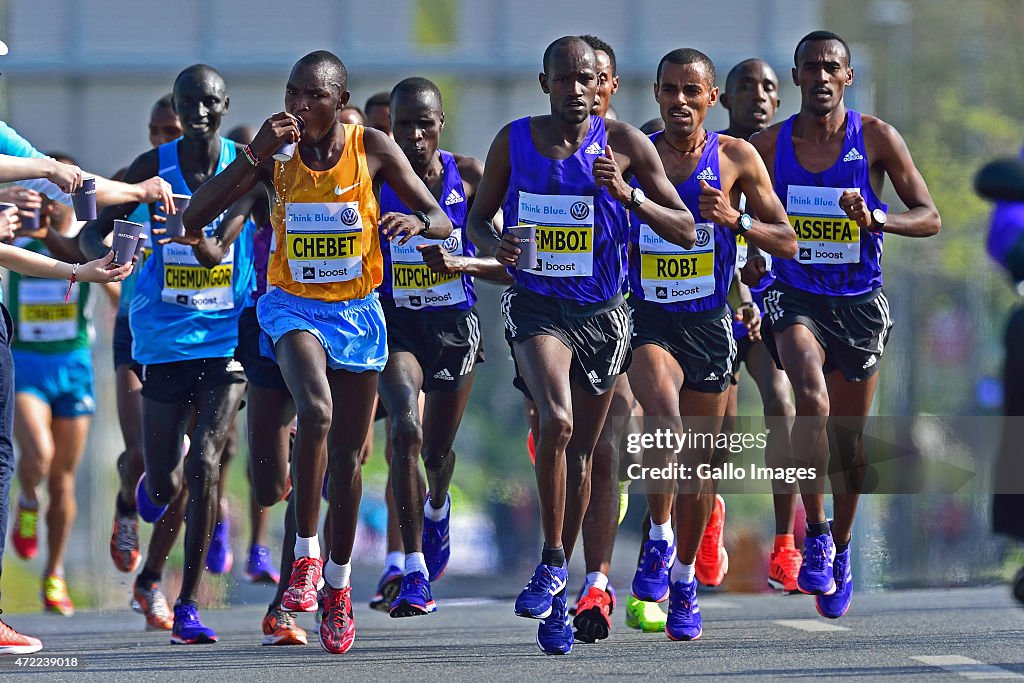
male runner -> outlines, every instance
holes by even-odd
[[[745,140],[771,125],[780,103],[778,79],[772,67],[761,59],[752,58],[743,61],[732,68],[727,76],[725,90],[721,95],[721,104],[729,111],[729,127],[722,133]],[[796,514],[798,486],[779,480],[773,482],[773,504],[775,515],[775,536],[769,560],[769,584],[774,588],[788,592],[796,591],[796,579],[801,562],[800,552],[796,549],[793,532]],[[788,420],[795,415],[791,387],[785,373],[778,369],[763,343],[751,341],[745,333],[737,342],[737,359],[734,367],[738,376],[740,363],[745,363],[760,392],[766,418]],[[769,429],[765,454],[765,465],[772,468],[793,466],[789,440],[790,422]],[[749,289],[751,299],[744,299],[744,303],[753,303],[761,313],[764,309],[764,292],[773,280],[769,275]],[[747,246],[745,238],[737,237],[737,269],[742,269],[747,259]],[[735,383],[730,391],[737,391]]]
[[[287,112],[276,113],[265,122],[244,156],[198,190],[185,214],[186,226],[200,226],[261,184],[274,192],[272,220],[278,245],[269,267],[268,283],[277,287],[261,297],[256,311],[265,334],[263,351],[276,357],[296,407],[298,423],[293,452],[293,476],[297,533],[291,578],[280,607],[287,611],[314,611],[317,607],[317,586],[323,576],[326,611],[319,628],[320,643],[328,652],[339,654],[350,649],[355,633],[350,594],[350,560],[361,492],[360,451],[371,420],[378,375],[388,360],[383,314],[374,290],[383,276],[377,224],[383,224],[385,238],[403,244],[419,233],[436,240],[448,237],[452,224],[414,172],[396,144],[379,131],[338,123],[338,112],[348,102],[347,71],[341,60],[328,51],[315,51],[298,60],[289,77],[285,97]],[[330,471],[328,492],[333,538],[326,568],[320,557],[317,527],[322,483],[326,468]],[[387,214],[379,218],[374,182],[386,181],[414,215]],[[271,156],[285,142],[297,142],[296,152],[289,162],[271,162]]]
[[[797,419],[791,435],[794,454],[805,454],[820,474],[829,471],[829,442],[833,436],[839,463],[832,478],[835,523],[826,520],[822,478],[799,482],[808,522],[797,586],[803,592],[816,595],[817,610],[824,616],[837,619],[848,611],[853,591],[849,544],[865,463],[861,434],[877,382],[878,362],[892,326],[888,303],[882,291],[881,262],[883,232],[913,237],[936,235],[942,224],[926,185],[898,131],[882,121],[846,108],[843,95],[854,79],[849,46],[837,34],[817,30],[799,40],[794,55],[793,81],[801,90],[801,112],[750,139],[768,165],[778,198],[784,202],[799,245],[797,258],[773,262],[776,281],[765,295],[766,344],[794,387]],[[908,211],[890,216],[879,197],[886,175]],[[847,418],[833,435],[826,434],[826,419],[832,415]],[[747,268],[764,269],[762,258]]]
[[[185,539],[185,560],[181,590],[175,605],[172,644],[217,642],[216,633],[199,620],[196,598],[215,522],[221,455],[246,385],[241,365],[233,357],[238,339],[238,318],[254,285],[251,222],[226,234],[215,216],[201,234],[198,230],[174,241],[158,240],[150,257],[141,268],[130,311],[134,359],[142,366],[143,422],[145,472],[136,490],[138,513],[149,522],[158,520],[186,486],[188,492]],[[207,179],[225,169],[236,157],[237,144],[218,135],[219,127],[230,102],[222,76],[208,65],[194,65],[179,73],[173,88],[174,106],[183,127],[183,137],[137,157],[125,175],[129,180],[158,170],[178,194],[189,195]],[[80,242],[87,254],[112,226],[113,220],[134,211],[134,202],[104,211]],[[183,459],[180,444],[194,410],[195,422],[187,455]]]
[[[339,122],[345,124],[366,125],[366,117],[363,111],[357,106],[350,105],[343,108],[339,113]]]
[[[632,221],[629,271],[634,330],[634,362],[629,371],[631,383],[646,415],[668,418],[673,428],[679,429],[679,418],[697,418],[692,424],[696,431],[717,434],[724,416],[735,352],[732,323],[726,300],[735,271],[736,234],[740,233],[772,253],[785,256],[795,254],[795,241],[781,205],[773,195],[766,169],[748,142],[704,130],[704,118],[718,98],[714,65],[704,53],[686,47],[665,54],[658,66],[654,92],[666,130],[651,136],[667,172],[683,202],[700,209],[696,246],[683,252],[658,237],[639,216]],[[679,492],[650,491],[651,530],[631,588],[634,596],[645,601],[670,599],[665,631],[671,640],[694,640],[702,636],[701,618],[696,599],[696,555],[716,498],[709,484],[679,482]],[[678,455],[680,463],[692,468],[711,461],[712,443],[688,443]],[[662,466],[671,459],[672,449],[646,449],[645,464]],[[759,219],[734,208],[742,191]]]
[[[390,113],[391,101],[390,93],[386,92],[380,92],[373,95],[367,100],[363,109],[366,125],[381,131],[393,138],[391,111]]]
[[[378,393],[390,420],[391,478],[405,553],[404,569],[400,592],[390,606],[391,617],[424,615],[436,609],[429,583],[442,577],[449,559],[450,498],[448,494],[456,458],[452,445],[472,388],[476,364],[483,361],[482,337],[475,304],[474,274],[496,280],[509,279],[504,267],[493,258],[476,258],[474,246],[464,234],[467,213],[474,200],[483,167],[479,160],[438,149],[445,119],[440,91],[430,80],[416,77],[400,81],[392,90],[390,107],[394,137],[416,173],[453,223],[452,235],[442,242],[418,238],[383,249],[384,271],[379,293],[388,329],[388,362],[379,379]],[[437,274],[425,261],[443,252],[461,257],[463,267],[459,273]],[[409,213],[387,183],[381,189],[381,212]],[[418,468],[421,454],[426,472],[428,496]],[[421,389],[426,395],[422,416],[418,401]]]
[[[101,259],[80,265],[60,262],[28,250],[13,247],[3,243],[12,239],[20,223],[17,208],[11,207],[0,213],[0,266],[25,275],[40,278],[58,278],[84,282],[119,282],[132,271],[132,264],[112,268],[113,253],[108,253]],[[10,349],[10,335],[11,318],[7,308],[0,304],[0,314],[6,323],[0,326],[0,531],[0,569],[5,542],[10,483],[14,462],[12,443],[14,396],[14,369]],[[80,170],[71,166],[51,176],[49,160],[41,157],[29,159],[0,155],[0,182],[18,181],[35,177],[52,177],[63,190],[73,190],[80,181]],[[30,654],[41,649],[42,644],[39,639],[21,634],[0,620],[0,654]]]
[[[633,207],[667,240],[687,246],[695,240],[691,215],[672,189],[650,143],[632,126],[591,115],[598,86],[595,51],[580,38],[571,36],[558,39],[546,48],[539,84],[550,100],[550,115],[523,118],[505,126],[492,142],[476,202],[469,218],[470,237],[482,252],[496,254],[499,261],[510,267],[516,283],[502,298],[507,334],[517,368],[516,385],[531,396],[537,405],[539,428],[535,468],[542,510],[545,548],[533,578],[516,601],[516,613],[541,620],[537,642],[545,653],[564,654],[572,650],[573,632],[566,620],[566,559],[579,532],[589,498],[591,457],[606,415],[615,379],[629,364],[629,319],[622,293],[627,238],[623,216],[626,205]],[[506,231],[499,240],[489,221],[500,205],[507,225],[536,224],[539,267],[535,270],[516,268],[520,252],[516,238]],[[624,182],[623,173],[634,175],[652,197]]]

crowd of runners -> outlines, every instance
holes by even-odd
[[[65,155],[45,155],[0,122],[0,181],[18,183],[0,191],[0,264],[11,269],[0,351],[0,527],[6,529],[15,440],[20,452],[10,541],[18,556],[31,559],[45,540],[41,596],[45,610],[73,614],[63,565],[75,512],[74,475],[95,410],[88,301],[101,289],[117,303],[113,348],[118,414],[126,448],[117,458],[118,492],[111,504],[110,556],[118,571],[135,575],[131,603],[149,630],[169,631],[172,644],[211,643],[218,634],[200,619],[198,599],[203,573],[229,573],[233,563],[223,472],[235,454],[238,412],[245,405],[251,528],[244,577],[278,586],[262,623],[263,645],[305,645],[296,614],[315,611],[320,646],[344,654],[356,639],[349,580],[363,478],[376,416],[387,419],[388,555],[370,606],[399,619],[436,611],[431,589],[449,565],[455,440],[484,351],[475,279],[506,285],[500,304],[536,476],[544,543],[536,570],[515,602],[515,614],[538,621],[536,643],[547,654],[567,654],[575,643],[607,640],[623,596],[626,626],[685,642],[703,634],[696,585],[719,586],[730,564],[723,540],[725,501],[711,480],[689,480],[650,490],[635,575],[617,594],[609,580],[612,551],[628,499],[623,433],[630,425],[681,431],[690,419],[715,432],[731,429],[741,364],[757,384],[770,425],[764,456],[768,468],[805,464],[818,475],[774,486],[775,535],[767,580],[777,590],[812,595],[823,618],[841,618],[852,601],[851,533],[865,467],[861,436],[892,321],[880,274],[883,235],[927,237],[940,231],[939,214],[902,138],[892,126],[843,104],[854,76],[850,47],[835,33],[815,30],[796,44],[791,78],[800,91],[798,114],[776,124],[780,80],[767,61],[747,58],[722,76],[709,56],[691,47],[671,50],[651,70],[660,117],[638,129],[617,119],[610,104],[620,84],[614,48],[594,36],[564,36],[546,47],[539,80],[551,111],[511,122],[498,131],[483,161],[438,147],[445,119],[442,91],[424,76],[407,77],[360,108],[351,105],[345,64],[327,50],[308,53],[289,72],[282,110],[259,126],[220,133],[230,101],[226,80],[211,65],[188,66],[150,113],[150,148],[110,180],[85,172]],[[644,450],[641,466],[706,465],[723,457],[708,443]],[[180,590],[171,606],[161,588],[165,562],[183,529],[184,564]],[[72,237],[73,199],[93,177],[98,213]],[[43,645],[0,621],[0,653],[30,653]],[[287,505],[279,564],[267,544],[268,509]],[[116,258],[111,247],[126,229],[140,235],[134,258]],[[570,580],[567,563],[581,534],[587,576]],[[704,119],[719,100],[730,116],[728,129],[708,131]],[[890,213],[880,198],[886,179],[907,210]],[[139,520],[154,526],[147,548],[139,547]],[[849,418],[851,428],[829,432],[829,416]],[[832,472],[831,520],[823,490]],[[794,530],[801,500],[807,527]]]

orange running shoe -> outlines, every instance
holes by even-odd
[[[612,597],[610,593],[595,586],[590,586],[584,595],[578,600],[573,624],[576,630],[576,638],[583,642],[592,643],[609,637],[611,626],[610,616],[612,607]]]
[[[42,649],[42,644],[40,640],[32,637],[21,634],[16,631],[0,619],[0,654],[21,655],[31,654]]]
[[[722,496],[716,494],[712,511],[704,532],[696,557],[695,572],[697,580],[706,587],[713,587],[720,585],[728,571],[729,557],[724,545],[725,502]]]
[[[138,526],[138,517],[134,514],[121,516],[115,509],[115,517],[109,547],[112,561],[117,570],[124,573],[133,573],[137,569],[141,559],[139,547]]]
[[[16,517],[12,536],[13,546],[16,552],[22,559],[31,560],[36,556],[38,548],[37,526],[39,514],[38,508],[32,509],[24,507],[19,497]]]
[[[322,584],[323,561],[319,558],[307,557],[300,557],[293,562],[289,583],[281,602],[281,609],[291,612],[315,612],[317,608],[317,590]]]
[[[773,550],[770,555],[770,561],[768,583],[772,588],[790,593],[800,593],[797,584],[797,577],[802,564],[802,552],[795,547],[794,535],[776,535]]]
[[[153,582],[147,587],[141,587],[136,584],[133,589],[133,598],[131,602],[131,608],[136,612],[144,615],[146,619],[146,631],[154,631],[161,630],[170,631],[173,627],[173,615],[161,590],[158,582]]]
[[[326,583],[324,589],[325,613],[319,628],[319,638],[322,648],[326,651],[333,654],[342,654],[348,651],[355,639],[355,627],[351,601],[351,588],[334,589]]]
[[[307,645],[307,633],[295,623],[294,613],[284,611],[278,606],[270,608],[262,620],[263,639],[262,644],[266,646],[285,645]]]
[[[73,615],[75,611],[74,605],[69,596],[65,580],[61,576],[51,575],[43,578],[41,594],[45,610],[57,613],[69,617]]]

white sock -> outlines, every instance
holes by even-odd
[[[592,586],[596,587],[601,590],[607,590],[608,583],[609,581],[608,576],[601,572],[589,572],[586,576],[585,590]]]
[[[674,541],[674,536],[671,518],[663,524],[657,524],[652,522],[649,534],[650,540],[657,541],[662,540],[666,541],[670,547]]]
[[[344,565],[339,565],[329,558],[324,566],[323,575],[324,580],[334,589],[341,589],[349,586],[351,573],[351,562]]]
[[[386,556],[385,563],[385,568],[393,567],[401,570],[404,566],[404,562],[405,556],[403,552],[399,551],[389,551]]]
[[[428,577],[428,571],[425,562],[425,558],[422,552],[416,553],[409,553],[405,555],[404,568],[404,574],[408,575],[414,572],[420,572],[425,578]]]
[[[307,557],[320,558],[321,554],[320,546],[317,535],[307,538],[302,537],[297,535],[294,546],[294,553],[296,558]]]
[[[424,506],[424,513],[426,518],[434,522],[440,522],[446,517],[450,508],[450,502],[447,496],[443,505],[440,509],[436,509],[432,506],[430,497],[428,496]]]
[[[695,565],[684,565],[681,561],[677,561],[671,569],[671,582],[682,581],[687,584],[692,583],[695,577]]]

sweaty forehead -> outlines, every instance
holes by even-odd
[[[317,65],[298,63],[293,68],[289,77],[289,84],[309,88],[327,88],[333,83],[340,87],[345,85],[338,82],[338,79],[332,76],[330,68],[323,64]]]
[[[806,62],[836,62],[848,66],[849,64],[848,56],[845,47],[838,40],[828,40],[808,41],[801,46],[798,60],[798,64],[802,64]]]
[[[419,91],[417,92],[401,92],[396,95],[393,101],[394,107],[394,114],[396,118],[411,118],[436,112],[440,112],[441,108],[436,96],[428,91]]]
[[[225,93],[226,87],[223,79],[218,74],[211,72],[196,72],[182,76],[175,84],[174,90],[175,94],[184,93],[194,93],[199,92],[205,95],[217,95],[221,96]]]
[[[596,71],[595,52],[581,41],[577,43],[559,46],[551,54],[549,65],[550,70],[558,72],[577,71],[589,68]]]

